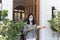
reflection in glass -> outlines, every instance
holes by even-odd
[[[24,17],[25,13],[24,15],[24,10],[19,10],[15,9],[14,12],[14,18],[15,22],[21,19],[21,20],[25,20],[24,19],[25,15]]]
[[[20,20],[20,13],[18,13],[18,20]]]
[[[17,12],[15,12],[15,16],[14,14],[15,17],[15,20],[17,20]]]
[[[24,16],[25,17],[23,12],[22,15],[22,20],[24,20]]]

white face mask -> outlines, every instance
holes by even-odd
[[[33,18],[29,18],[29,21],[32,22],[33,20]]]

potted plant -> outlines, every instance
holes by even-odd
[[[49,24],[50,24],[50,28],[54,31],[60,34],[60,11],[58,11],[57,15],[50,20],[48,20]],[[59,34],[58,36],[58,40],[59,40]]]
[[[8,11],[7,10],[3,10],[1,14],[2,23],[1,21],[0,26],[0,35],[2,35],[2,37],[6,37],[6,36],[8,37],[4,40],[19,40],[16,38],[18,37],[16,36],[21,34],[21,31],[23,27],[25,24],[22,20],[19,20],[19,22],[15,23],[11,20],[7,18],[6,18],[8,14]]]

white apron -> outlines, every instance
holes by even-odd
[[[32,38],[30,39],[25,39],[28,40],[36,40],[36,38]]]

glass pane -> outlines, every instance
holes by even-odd
[[[24,12],[24,10],[21,11]]]
[[[18,11],[21,12],[21,10]]]
[[[18,13],[18,20],[20,20],[20,13]]]
[[[14,19],[16,22],[17,19],[16,18],[17,16],[15,11],[14,15]]]
[[[22,14],[22,19],[23,21],[25,16],[23,12]]]

